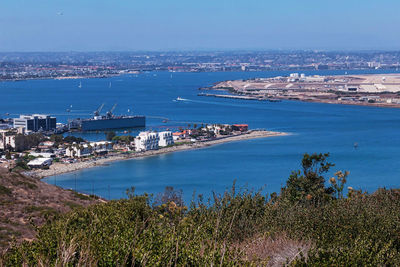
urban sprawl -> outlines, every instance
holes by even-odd
[[[378,69],[393,70],[400,68],[400,52],[396,51],[338,52],[314,51],[257,51],[207,52],[188,52],[88,52],[38,53],[0,53],[0,80],[16,80],[52,78],[57,79],[92,77],[99,78],[146,71],[197,72],[232,71],[302,70]]]

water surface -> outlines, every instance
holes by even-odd
[[[107,198],[123,198],[128,187],[135,186],[137,193],[158,193],[168,185],[184,191],[185,200],[189,200],[194,191],[208,195],[211,191],[222,192],[236,179],[238,185],[257,189],[265,186],[265,192],[277,191],[285,182],[292,170],[298,169],[302,154],[306,152],[330,152],[332,161],[336,163],[335,169],[350,170],[349,185],[371,191],[379,187],[399,187],[400,109],[341,105],[287,101],[276,103],[199,97],[197,88],[209,85],[220,80],[287,75],[287,72],[183,73],[159,72],[100,79],[82,79],[82,88],[78,88],[79,80],[40,80],[0,83],[1,100],[0,114],[45,113],[56,115],[59,121],[64,122],[73,117],[87,117],[102,103],[106,103],[106,109],[118,102],[116,113],[126,113],[129,108],[135,113],[150,116],[147,128],[162,129],[197,123],[247,123],[252,127],[294,133],[289,136],[250,140],[223,144],[209,148],[112,163],[108,166],[89,169],[45,179],[66,188],[75,188],[79,191],[97,194]],[[305,72],[306,74],[343,74],[344,71]],[[104,138],[104,133],[82,135],[93,140]],[[185,101],[173,101],[178,96],[189,100]],[[162,123],[162,118],[171,119],[168,124]],[[72,104],[71,113],[65,112]],[[357,149],[353,148],[356,141],[359,145]],[[362,73],[355,71],[347,73]]]

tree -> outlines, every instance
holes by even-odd
[[[114,131],[110,131],[106,133],[106,140],[108,141],[112,141],[112,140],[116,135],[116,133]]]
[[[43,135],[39,133],[35,133],[33,134],[25,135],[21,134],[17,134],[15,137],[15,150],[19,152],[38,146],[41,141],[45,140],[45,139]]]
[[[27,161],[25,161],[22,159],[18,159],[16,162],[16,164],[15,168],[19,167],[20,168],[24,170],[28,170],[30,169],[26,162]]]
[[[62,143],[64,139],[62,135],[58,135],[54,134],[50,136],[50,140],[54,142],[55,144],[55,146],[57,146]]]
[[[326,161],[330,153],[320,154],[313,153],[315,154],[310,155],[306,153],[303,157],[302,162],[302,170],[293,171],[288,180],[285,187],[282,188],[281,193],[281,198],[290,201],[291,203],[309,201],[316,203],[320,203],[327,200],[334,199],[335,189],[330,186],[325,188],[325,177],[322,175],[326,173],[335,165]]]
[[[65,137],[64,138],[64,142],[69,143],[71,144],[75,142],[76,143],[86,142],[85,141],[84,139],[80,137],[71,136],[67,136]]]

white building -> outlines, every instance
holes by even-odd
[[[213,134],[218,135],[222,129],[224,132],[228,127],[229,129],[229,125],[227,124],[219,125],[221,124],[213,124],[211,125],[207,125],[207,127],[206,127],[209,131],[215,133]]]
[[[27,165],[32,168],[41,168],[46,166],[50,166],[52,163],[52,159],[50,158],[37,158],[29,162],[28,163]]]
[[[138,151],[157,150],[159,147],[159,142],[160,138],[158,133],[154,132],[150,132],[146,131],[147,132],[140,132],[138,136],[135,139],[135,150]]]
[[[102,141],[100,142],[94,142],[82,144],[72,144],[72,146],[66,148],[65,155],[69,157],[85,157],[89,156],[94,153],[103,154],[104,154],[113,149],[113,146],[111,142]]]
[[[15,148],[15,132],[11,132],[8,130],[0,130],[0,149],[3,150],[7,149],[7,147]]]
[[[174,144],[174,140],[173,135],[171,131],[164,131],[159,133],[159,146],[161,147],[165,147]]]
[[[65,155],[68,157],[78,157],[78,158],[82,157],[86,157],[92,154],[92,147],[87,144],[72,144],[72,145],[66,148],[66,150]]]
[[[309,76],[305,77],[305,82],[323,82],[325,81],[325,77],[320,76],[316,75],[312,76]]]
[[[98,154],[106,153],[112,150],[113,148],[113,143],[111,142],[104,141],[100,141],[98,142],[91,142],[90,145],[92,148],[93,152],[100,153]]]

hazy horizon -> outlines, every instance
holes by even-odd
[[[179,52],[191,53],[189,52],[198,53],[254,53],[258,52],[263,53],[279,53],[302,52],[325,53],[371,53],[400,52],[400,48],[398,49],[346,49],[281,49],[178,49],[164,50],[160,49],[148,50],[139,50],[141,49],[133,50],[87,50],[83,51],[75,50],[60,50],[50,51],[46,50],[40,51],[41,50],[33,51],[35,50],[29,51],[30,50],[22,51],[0,51],[0,53],[181,53]]]
[[[400,35],[396,25],[400,24],[400,17],[397,12],[400,8],[400,2],[393,0],[374,1],[370,0],[361,1],[355,0],[351,1],[339,0],[334,2],[311,0],[301,2],[294,0],[283,0],[279,2],[248,0],[229,0],[193,2],[178,0],[165,1],[155,0],[150,3],[142,1],[126,1],[88,0],[84,1],[48,0],[29,1],[25,0],[5,0],[0,5],[0,52],[134,52],[153,51],[157,52],[184,51],[284,51],[307,50],[338,51],[387,51],[400,50]]]

